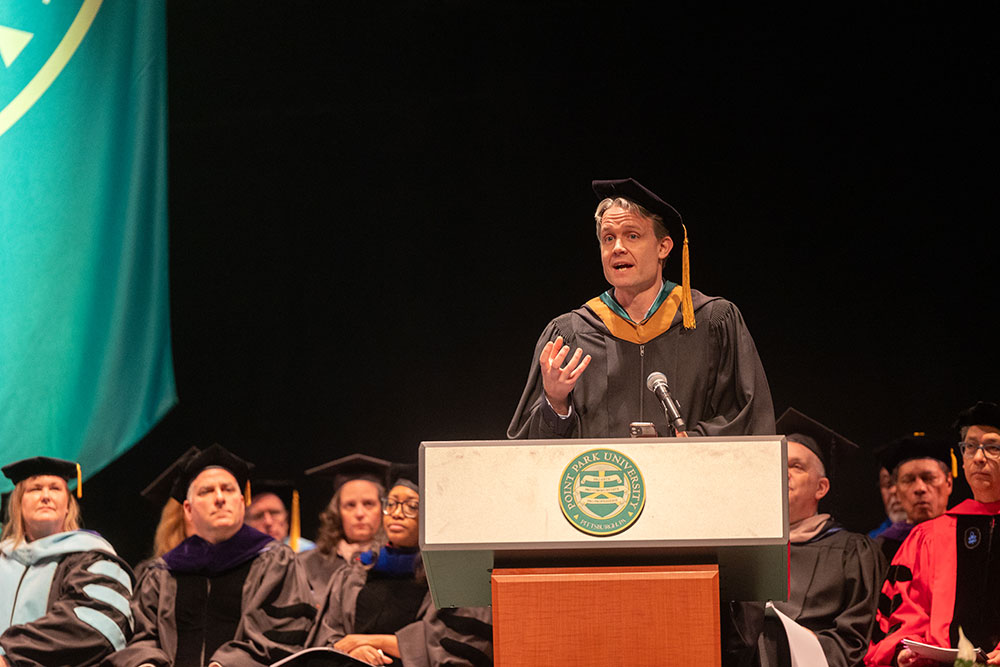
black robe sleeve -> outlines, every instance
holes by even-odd
[[[302,649],[305,645],[316,615],[312,594],[306,577],[292,550],[287,545],[279,545],[257,557],[244,586],[242,619],[237,630],[237,638],[219,648],[210,659],[226,667],[255,667],[259,665],[269,665]]]
[[[131,640],[125,648],[112,654],[104,664],[108,667],[135,667],[139,665],[150,664],[156,667],[171,667],[172,657],[176,651],[176,636],[162,631],[161,614],[165,614],[167,622],[173,621],[173,604],[176,597],[176,587],[162,560],[158,559],[145,567],[136,588],[131,607],[135,625],[134,633]]]
[[[775,430],[773,405],[765,373],[753,340],[738,308],[732,302],[717,300],[718,306],[703,310],[710,315],[707,324],[711,331],[711,339],[716,351],[717,366],[713,369],[704,413],[696,423],[688,423],[689,429],[707,436],[733,436],[753,434],[773,434]]]
[[[564,333],[565,325],[560,326],[560,320],[566,316],[551,321],[541,334],[536,344],[526,384],[507,432],[508,439],[531,439],[573,437],[579,432],[579,415],[574,409],[569,416],[562,418],[552,409],[545,397],[542,383],[539,359],[546,344],[560,336],[564,336],[564,344],[576,348],[574,337],[570,332]]]
[[[50,667],[54,665],[98,665],[104,657],[125,645],[132,635],[132,618],[129,605],[133,583],[131,569],[122,561],[98,550],[68,554],[60,561],[52,580],[46,614],[33,622],[9,627],[0,638],[0,643],[10,663],[19,667]]]
[[[492,666],[492,621],[490,608],[451,608],[436,610],[428,593],[418,619],[395,633],[400,651],[402,663],[409,667],[425,667],[460,666],[483,667]]]

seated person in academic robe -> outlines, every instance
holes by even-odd
[[[111,656],[107,664],[121,667],[189,665],[234,666],[268,665],[303,648],[316,615],[307,583],[290,548],[244,524],[245,504],[243,491],[248,478],[249,464],[216,444],[200,452],[183,467],[178,488],[185,512],[195,532],[148,567],[138,583],[132,606],[136,624],[134,637],[127,647]]]
[[[76,498],[69,492],[67,479],[77,478],[77,493],[81,489],[77,464],[59,459],[36,457],[3,466],[3,474],[16,484],[8,502],[6,519],[0,539],[0,667],[38,667],[98,665],[108,655],[124,646],[132,633],[132,616],[129,605],[133,587],[132,573],[128,565],[118,557],[110,544],[95,533],[79,529],[80,513]]]
[[[901,504],[896,493],[896,488],[892,475],[891,464],[886,460],[892,445],[891,444],[876,451],[879,466],[878,477],[879,489],[886,515],[881,524],[867,533],[868,538],[876,539],[894,524],[906,522],[906,513]]]
[[[790,407],[777,422],[778,431],[787,436],[790,540],[790,588],[788,602],[774,601],[774,607],[815,634],[830,667],[850,667],[861,664],[870,640],[879,588],[885,571],[885,562],[872,540],[863,535],[844,530],[829,514],[818,512],[819,501],[830,491],[831,479],[836,480],[836,467],[857,446],[818,422]],[[761,644],[761,663],[767,665],[787,665],[787,641],[780,622],[769,614],[765,621]]]
[[[253,498],[247,509],[247,524],[256,529],[289,546],[298,554],[315,548],[315,543],[301,535],[299,496],[293,480],[275,479],[257,479],[252,482]]]
[[[320,516],[321,525],[318,534],[315,548],[297,557],[305,570],[318,606],[322,605],[333,573],[365,552],[384,543],[384,534],[382,526],[382,499],[385,495],[385,485],[390,465],[389,461],[361,454],[352,454],[307,470],[307,475],[332,479],[333,496]]]
[[[903,541],[915,525],[939,516],[946,510],[953,487],[953,479],[951,445],[945,440],[920,433],[915,433],[893,441],[890,445],[884,461],[891,472],[894,491],[899,500],[905,514],[905,521],[893,523],[875,539],[887,561],[891,561]]]
[[[600,202],[594,214],[604,275],[612,288],[578,308],[551,321],[538,338],[528,379],[507,432],[509,438],[594,437],[629,437],[632,422],[652,422],[660,436],[672,436],[675,423],[668,424],[664,408],[645,384],[652,371],[666,375],[687,430],[702,435],[774,434],[774,414],[769,388],[756,348],[739,310],[729,301],[692,290],[688,284],[687,237],[679,212],[633,179],[594,181],[592,187]],[[683,286],[664,279],[662,268],[677,244],[683,244]]]
[[[134,569],[136,580],[140,579],[145,569],[163,555],[177,546],[185,539],[193,534],[193,527],[185,515],[183,505],[173,496],[182,495],[178,491],[178,486],[181,482],[179,472],[188,461],[201,451],[196,447],[191,447],[177,459],[140,492],[141,496],[150,503],[152,507],[160,509],[160,519],[155,529],[152,555],[136,565]]]
[[[957,648],[959,626],[976,647],[988,652],[990,664],[1000,664],[1000,551],[1000,520],[1000,408],[994,403],[980,402],[961,413],[955,424],[961,439],[960,447],[964,475],[974,495],[937,517],[915,526],[894,557],[880,597],[874,642],[866,656],[866,665],[897,665],[901,667],[928,667],[937,663],[921,658],[901,643],[905,639],[943,647]]]
[[[415,483],[416,473],[415,466],[400,466],[395,469],[399,476],[392,485],[383,505],[384,523],[388,543],[378,551],[364,554],[359,562],[341,568],[334,574],[311,645],[332,647],[373,665],[427,666],[492,665],[492,620],[489,608],[434,609],[421,561],[418,547],[419,529],[419,489]]]

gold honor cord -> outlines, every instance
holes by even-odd
[[[38,100],[60,74],[75,52],[90,28],[103,0],[85,0],[73,22],[50,57],[28,84],[4,109],[0,110],[0,137],[23,116]]]

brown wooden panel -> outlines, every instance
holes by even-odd
[[[605,667],[616,665],[720,665],[718,570],[716,565],[676,566],[512,569],[494,569],[492,583],[495,664],[499,667],[524,667],[553,664]]]

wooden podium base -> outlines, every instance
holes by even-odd
[[[717,565],[677,566],[508,569],[494,569],[492,576],[494,659],[496,667],[520,667],[550,664],[566,664],[597,667],[650,665],[721,665],[719,614],[719,582]]]

